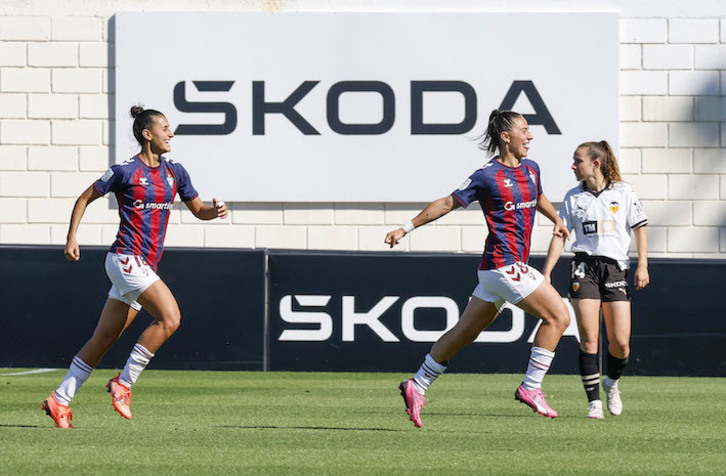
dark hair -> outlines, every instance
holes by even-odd
[[[505,131],[512,131],[514,124],[514,120],[518,117],[524,117],[520,114],[513,111],[499,111],[495,109],[490,114],[486,132],[477,139],[481,140],[478,146],[481,150],[487,151],[491,154],[495,154],[497,149],[501,150],[500,138],[500,134]]]
[[[157,116],[164,116],[161,112],[151,109],[145,109],[140,105],[133,105],[130,110],[130,115],[134,120],[132,129],[134,136],[139,144],[143,146],[145,140],[141,132],[145,129],[150,129],[153,125],[153,118]]]
[[[578,148],[584,147],[588,148],[588,154],[592,160],[600,160],[600,169],[605,179],[610,182],[621,182],[622,180],[619,169],[619,166],[610,146],[607,141],[603,140],[599,142],[586,142],[579,145]]]

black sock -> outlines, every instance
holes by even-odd
[[[579,366],[582,382],[589,402],[600,400],[600,375],[598,363],[598,354],[589,354],[579,350]]]
[[[607,376],[612,380],[617,380],[621,377],[624,370],[627,365],[629,360],[629,355],[623,359],[618,359],[608,352],[607,359]]]

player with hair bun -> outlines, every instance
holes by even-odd
[[[572,168],[580,184],[566,193],[560,214],[568,229],[575,232],[569,289],[569,294],[577,319],[580,336],[579,366],[583,385],[588,399],[588,418],[602,419],[604,415],[600,395],[600,374],[598,354],[600,335],[600,312],[601,308],[608,338],[607,374],[602,384],[607,396],[607,408],[612,415],[620,415],[623,408],[618,382],[629,359],[631,325],[630,292],[627,282],[627,272],[629,265],[628,251],[632,232],[636,238],[638,262],[634,277],[636,289],[643,289],[649,282],[647,255],[646,215],[636,195],[630,186],[622,181],[617,161],[608,143],[604,140],[599,142],[585,142],[575,149]],[[565,238],[553,236],[543,271],[546,279],[550,280],[550,275],[563,250]]]
[[[169,289],[155,273],[163,252],[167,225],[173,202],[177,194],[194,216],[202,220],[227,217],[228,211],[224,203],[213,199],[213,206],[205,205],[198,196],[184,167],[162,155],[171,150],[169,143],[174,136],[166,117],[158,111],[133,105],[130,112],[133,119],[133,134],[142,149],[139,153],[121,164],[114,165],[80,195],[73,209],[65,249],[65,257],[72,262],[80,260],[80,248],[75,234],[88,204],[109,192],[115,193],[119,209],[120,225],[117,237],[106,256],[105,268],[112,285],[94,332],[72,361],[68,372],[57,389],[43,402],[42,407],[59,428],[71,428],[72,413],[69,407],[70,402],[104,355],[144,307],[156,319],[144,331],[133,348],[122,372],[108,382],[107,389],[111,394],[113,407],[125,418],[131,419],[130,402],[132,385],[161,346],[178,328],[181,316],[176,300]]]
[[[497,155],[473,174],[452,194],[432,202],[415,218],[387,235],[384,241],[392,247],[414,229],[437,219],[462,206],[466,207],[475,200],[480,203],[489,232],[478,273],[479,285],[474,289],[472,297],[457,324],[435,343],[415,376],[399,385],[410,420],[418,427],[422,426],[420,412],[426,403],[424,395],[431,384],[447,367],[449,361],[493,322],[507,301],[543,320],[534,340],[524,381],[515,391],[515,398],[544,416],[554,418],[559,415],[547,403],[541,389],[542,381],[552,362],[557,344],[570,322],[569,311],[559,294],[543,276],[528,264],[531,234],[537,209],[554,223],[554,236],[569,236],[566,227],[542,191],[539,166],[532,160],[526,159],[532,137],[526,119],[517,112],[493,110],[480,148]]]

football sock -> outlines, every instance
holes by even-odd
[[[446,366],[438,363],[428,354],[426,354],[424,361],[417,373],[413,378],[414,384],[414,388],[419,394],[423,395],[432,383],[446,370]]]
[[[555,353],[540,347],[532,346],[528,367],[522,385],[525,390],[532,391],[530,390],[540,389],[544,377],[549,369]]]
[[[123,370],[118,378],[118,382],[129,388],[134,384],[151,359],[154,355],[141,345],[136,343],[129,357]]]
[[[600,400],[600,374],[598,366],[598,354],[592,354],[586,353],[581,350],[579,352],[579,366],[582,382],[589,402]]]
[[[629,360],[629,356],[627,356],[623,359],[619,359],[613,356],[608,351],[607,360],[607,376],[613,381],[617,381],[621,377],[624,370],[627,365]]]
[[[72,360],[69,370],[58,388],[55,392],[55,397],[58,402],[63,405],[68,406],[76,394],[78,390],[88,378],[94,369],[76,356]]]

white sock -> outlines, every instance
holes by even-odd
[[[76,394],[78,390],[88,378],[94,369],[76,356],[73,359],[68,372],[55,392],[55,397],[58,402],[63,405],[68,406]]]
[[[541,388],[542,381],[548,370],[555,355],[555,353],[540,347],[532,346],[528,367],[522,386],[529,391]]]
[[[134,384],[151,359],[155,355],[138,343],[134,346],[125,366],[118,379],[119,383],[129,388]]]
[[[428,354],[426,354],[424,361],[417,373],[413,378],[414,384],[414,388],[419,394],[423,395],[432,383],[446,370],[446,366],[439,364]]]

